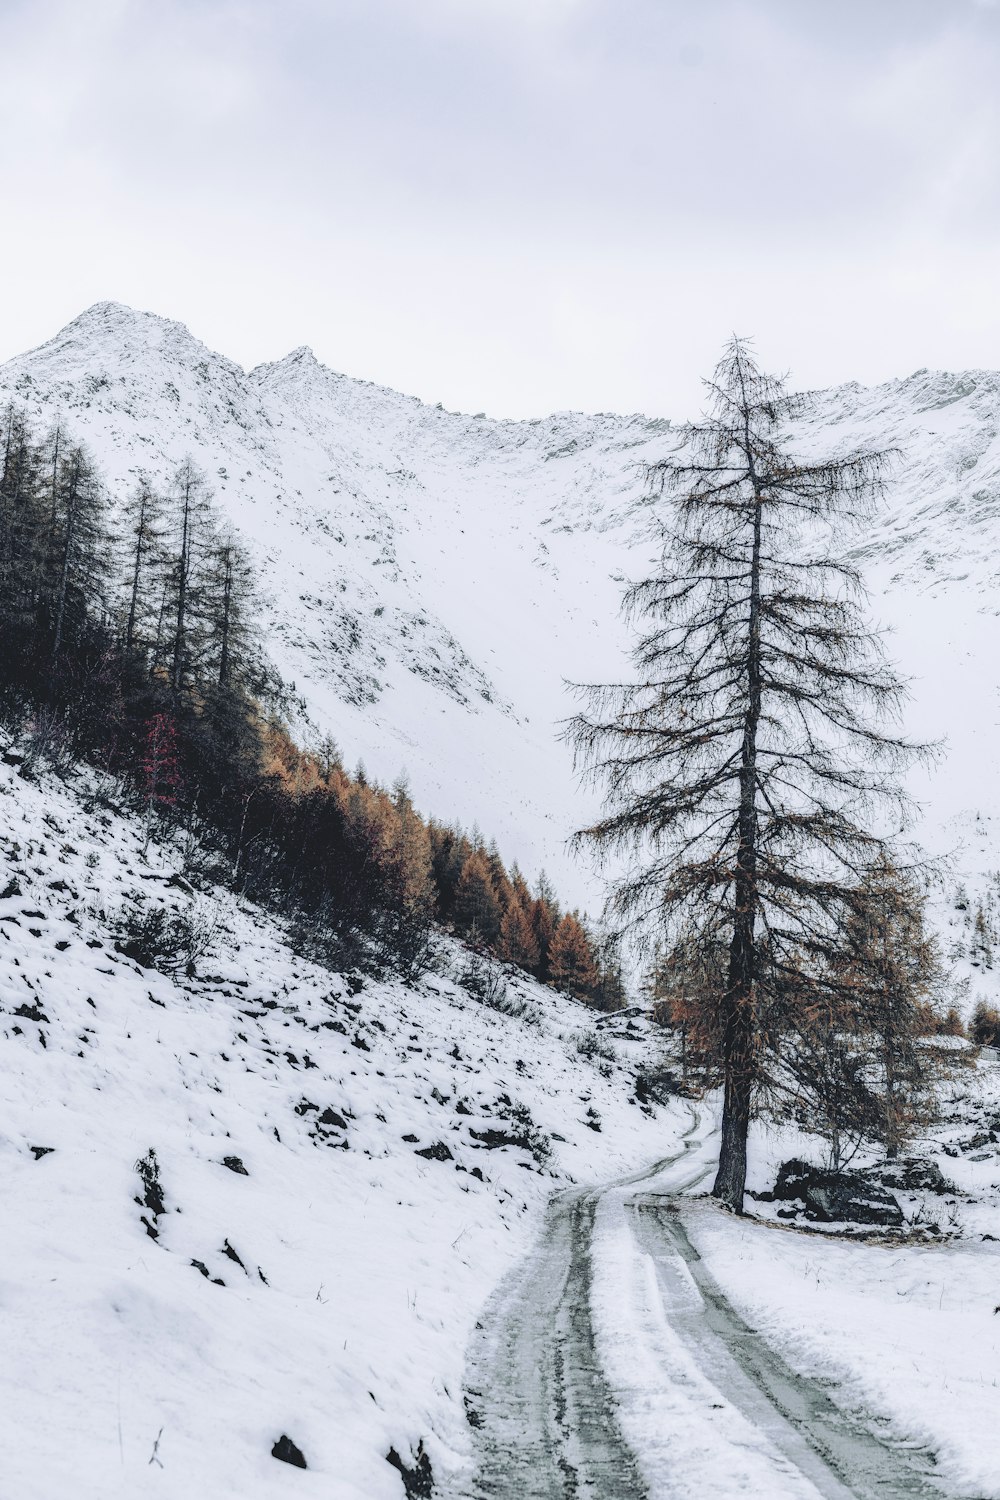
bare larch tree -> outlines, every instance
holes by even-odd
[[[605,857],[629,857],[608,905],[620,927],[703,938],[708,970],[723,946],[717,991],[707,996],[721,1040],[724,1092],[720,1162],[713,1193],[739,1213],[744,1203],[749,1120],[789,1007],[832,1005],[851,913],[858,909],[864,877],[906,812],[897,774],[917,750],[894,731],[904,690],[864,617],[862,580],[842,554],[845,528],[864,519],[882,492],[889,452],[859,452],[819,462],[797,459],[782,446],[787,422],[804,403],[757,367],[747,342],[734,337],[708,383],[709,409],[701,422],[680,429],[678,449],[649,469],[649,498],[662,557],[650,576],[629,586],[623,610],[640,631],[633,653],[638,681],[581,688],[586,704],[566,730],[581,765],[606,794],[603,817],[576,837]]]

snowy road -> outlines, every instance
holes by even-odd
[[[799,1376],[759,1337],[727,1300],[689,1240],[671,1196],[699,1184],[714,1166],[700,1116],[693,1111],[691,1124],[674,1155],[642,1174],[601,1188],[572,1190],[554,1197],[539,1243],[523,1265],[502,1284],[486,1308],[470,1349],[466,1401],[476,1440],[476,1470],[470,1493],[477,1500],[712,1500],[752,1493],[773,1500],[941,1499],[929,1453],[877,1435],[878,1419],[835,1404],[830,1383]]]

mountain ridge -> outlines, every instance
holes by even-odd
[[[217,499],[251,549],[265,586],[265,639],[279,669],[304,697],[315,733],[333,732],[347,757],[387,783],[403,772],[424,811],[495,830],[503,848],[530,873],[545,865],[574,899],[595,907],[599,883],[565,855],[565,839],[594,810],[594,798],[579,788],[558,728],[574,707],[566,682],[619,678],[627,671],[628,636],[617,615],[622,579],[644,568],[650,544],[638,534],[645,464],[680,445],[682,434],[667,418],[566,412],[517,421],[457,413],[329,369],[305,345],[248,371],[195,338],[183,323],[107,301],[94,304],[37,349],[0,365],[0,399],[13,399],[44,425],[60,413],[74,435],[89,443],[119,496],[144,472],[163,485],[187,453],[206,471]],[[902,449],[888,503],[867,534],[849,540],[873,593],[873,613],[897,631],[891,647],[917,688],[906,726],[923,738],[936,738],[942,717],[953,724],[948,777],[914,788],[933,803],[927,825],[1000,812],[984,774],[996,721],[996,589],[1000,569],[1000,374],[921,371],[877,387],[850,385],[813,393],[791,436],[809,454],[866,446]],[[930,844],[944,848],[951,835],[937,831]]]

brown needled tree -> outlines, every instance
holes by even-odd
[[[658,569],[628,589],[624,608],[641,632],[633,654],[638,681],[582,688],[589,706],[566,730],[581,763],[606,792],[605,817],[576,837],[605,856],[630,855],[628,873],[616,884],[610,909],[619,922],[705,945],[703,970],[710,973],[722,940],[724,958],[717,990],[703,994],[721,1038],[724,1091],[720,1161],[713,1192],[737,1213],[743,1210],[748,1126],[765,1059],[774,1054],[789,1007],[820,1005],[823,989],[836,983],[860,881],[885,847],[877,829],[898,828],[906,806],[895,776],[918,750],[890,731],[904,691],[861,612],[860,575],[842,555],[845,527],[864,518],[881,493],[888,452],[862,452],[814,462],[794,457],[782,444],[784,425],[803,403],[756,366],[746,341],[733,338],[707,387],[711,403],[705,419],[680,431],[677,452],[650,469],[650,502],[671,501],[669,517],[653,509],[662,555]]]

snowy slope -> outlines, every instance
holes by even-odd
[[[180,324],[102,303],[78,318],[48,344],[0,369],[0,400],[11,396],[43,423],[61,416],[90,445],[119,491],[143,470],[166,479],[187,452],[193,455],[258,558],[268,598],[268,646],[284,674],[297,683],[320,730],[334,732],[347,758],[389,783],[404,770],[422,809],[483,827],[532,874],[547,862],[574,898],[583,892],[562,848],[578,817],[568,752],[555,742],[556,724],[570,709],[562,679],[616,670],[620,659],[615,617],[625,540],[621,517],[640,484],[635,465],[663,423],[562,415],[541,422],[501,423],[453,415],[322,368],[306,349],[248,374],[199,343]]]
[[[565,856],[564,838],[588,813],[556,729],[572,706],[564,683],[619,673],[627,640],[617,616],[621,575],[640,569],[647,548],[636,544],[633,506],[642,489],[642,464],[674,446],[670,424],[662,419],[564,413],[533,421],[503,422],[454,414],[326,369],[305,349],[248,373],[198,342],[182,325],[107,302],[89,309],[46,345],[0,368],[0,400],[12,396],[43,422],[60,414],[92,447],[119,490],[141,470],[163,477],[189,452],[208,472],[218,498],[256,550],[268,595],[266,628],[273,656],[305,696],[313,722],[384,782],[405,770],[422,809],[483,827],[532,874],[545,863],[570,897],[594,904],[595,883]],[[918,771],[912,789],[928,809],[923,835],[936,854],[956,849],[970,870],[1000,868],[1000,849],[991,833],[979,850],[977,834],[1000,817],[992,770],[998,715],[1000,532],[1000,374],[924,372],[872,389],[851,385],[818,394],[796,437],[805,451],[827,452],[861,443],[900,450],[886,509],[870,535],[847,544],[862,551],[876,616],[896,631],[889,649],[914,683],[907,728],[925,738],[949,737],[946,754],[931,776]]]
[[[726,1391],[693,1372],[652,1295],[649,1256],[622,1231],[620,1203],[661,1183],[639,1173],[682,1147],[694,1114],[704,1117],[690,1166],[662,1187],[702,1189],[713,1164],[715,1102],[640,1110],[633,1096],[636,1065],[655,1060],[656,1042],[635,1022],[614,1036],[586,1009],[511,976],[509,1015],[484,1007],[461,988],[462,951],[442,939],[439,966],[416,987],[330,973],[298,957],[275,922],[193,870],[176,845],[145,845],[144,828],[117,806],[115,785],[87,774],[27,781],[0,743],[0,1064],[5,1082],[0,1110],[0,1310],[0,1443],[4,1492],[25,1500],[105,1500],[322,1496],[345,1500],[399,1500],[403,1486],[385,1456],[393,1449],[411,1464],[424,1444],[442,1500],[472,1494],[475,1434],[462,1404],[466,1343],[494,1288],[537,1239],[548,1196],[566,1185],[629,1178],[600,1211],[591,1267],[598,1351],[654,1496],[737,1493],[711,1476],[768,1474],[775,1460],[767,1435],[746,1433]],[[954,1215],[961,1243],[849,1244],[735,1220],[703,1201],[685,1217],[699,1248],[732,1297],[794,1364],[935,1449],[948,1494],[1000,1496],[997,1443],[984,1439],[1000,1370],[1000,1334],[994,1328],[997,1067],[959,1083],[956,1118],[933,1151],[958,1188],[945,1202],[906,1206]],[[114,947],[123,912],[160,904],[193,917],[208,935],[193,975],[140,967]],[[816,1144],[757,1129],[753,1183],[769,1184],[778,1160]],[[286,1434],[305,1454],[306,1471],[276,1461],[270,1450]],[[162,1202],[141,1175],[154,1158]]]
[[[203,880],[192,894],[176,883],[181,852],[154,844],[143,854],[143,832],[87,777],[31,783],[0,763],[0,1044],[4,1082],[0,1135],[4,1207],[0,1228],[0,1443],[4,1494],[28,1500],[203,1496],[249,1500],[295,1493],[349,1500],[398,1500],[401,1479],[384,1459],[392,1446],[409,1462],[423,1440],[442,1493],[468,1469],[470,1432],[461,1403],[464,1345],[489,1290],[531,1241],[549,1193],[571,1180],[597,1180],[661,1155],[681,1110],[641,1111],[632,1096],[637,1043],[604,1041],[589,1060],[577,1050],[593,1013],[515,978],[520,1017],[485,1009],[453,982],[459,951],[445,943],[441,968],[414,989],[332,974],[296,957],[270,919]],[[114,949],[115,923],[138,902],[192,912],[211,935],[193,976],[143,969]],[[157,1212],[136,1166],[153,1152],[163,1199]],[[305,1473],[270,1456],[283,1433],[306,1454]]]

